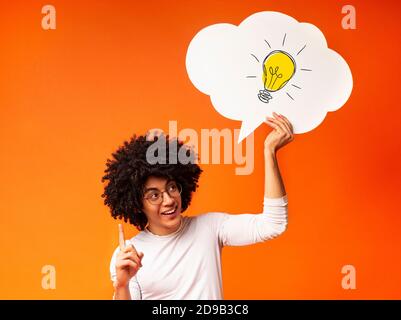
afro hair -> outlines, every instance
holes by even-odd
[[[173,180],[180,184],[182,188],[181,199],[182,197],[182,213],[186,210],[191,202],[192,194],[198,187],[198,180],[202,171],[197,163],[195,163],[196,155],[193,150],[177,139],[172,139],[162,134],[151,138],[147,135],[139,136],[134,135],[129,141],[124,141],[123,146],[119,147],[116,152],[112,153],[112,160],[107,159],[105,174],[102,178],[101,182],[107,182],[104,188],[104,192],[101,196],[104,200],[104,204],[110,208],[111,214],[114,219],[124,219],[124,221],[136,226],[139,231],[144,230],[147,224],[147,218],[143,211],[143,189],[146,182],[150,176],[161,177]],[[155,143],[159,143],[165,141],[162,158],[165,161],[148,161],[147,156],[148,149]],[[178,160],[183,153],[190,161],[180,161]],[[158,156],[157,149],[155,155]]]

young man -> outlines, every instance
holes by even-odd
[[[223,246],[242,246],[265,241],[276,237],[286,230],[287,222],[287,210],[288,200],[280,174],[276,157],[276,151],[294,139],[291,123],[283,116],[273,113],[274,118],[268,118],[266,123],[274,129],[267,137],[264,144],[265,164],[265,193],[263,214],[245,214],[209,213],[191,217],[181,215],[190,204],[192,194],[196,189],[201,170],[194,162],[170,164],[150,164],[146,156],[148,148],[158,140],[156,136],[153,141],[143,136],[133,138],[113,154],[114,160],[107,160],[107,168],[102,181],[108,181],[104,194],[105,204],[109,206],[113,217],[127,220],[141,231],[136,236],[125,242],[121,224],[119,232],[120,247],[115,250],[110,263],[111,278],[115,289],[114,299],[222,299],[221,250]],[[178,141],[174,148],[167,144],[166,159],[171,159],[171,152],[176,160],[180,150],[190,155],[191,150]]]

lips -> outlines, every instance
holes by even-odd
[[[173,215],[176,211],[178,207],[178,205],[175,206],[175,207],[169,210],[167,210],[161,213],[163,215]]]

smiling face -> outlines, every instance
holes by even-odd
[[[182,209],[181,202],[181,196],[179,192],[179,186],[172,180],[168,180],[167,178],[155,177],[151,176],[147,180],[144,186],[143,210],[148,220],[148,228],[153,234],[160,235],[166,235],[175,232],[180,227],[181,221],[181,213]]]

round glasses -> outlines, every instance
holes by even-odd
[[[170,197],[175,198],[179,196],[181,194],[182,190],[181,185],[175,182],[171,182],[169,183],[168,183],[165,190],[163,191],[153,188],[145,192],[144,197],[148,202],[152,204],[157,205],[161,204],[163,202],[164,192],[167,192]]]

